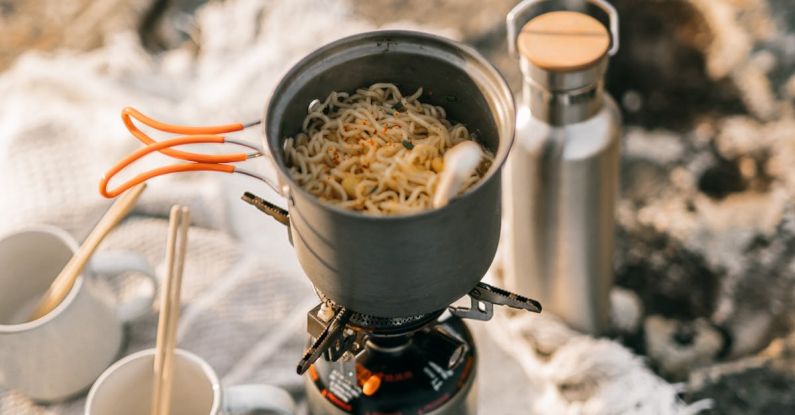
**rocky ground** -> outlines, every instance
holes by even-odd
[[[613,0],[621,15],[622,50],[612,61],[606,86],[622,106],[626,123],[622,177],[623,194],[619,207],[618,284],[633,291],[642,301],[646,320],[633,332],[621,335],[628,346],[648,356],[654,367],[667,379],[689,382],[688,399],[715,398],[715,414],[764,414],[795,413],[795,338],[790,333],[795,322],[795,211],[791,202],[795,196],[795,76],[795,5],[788,0]],[[30,48],[49,50],[64,47],[85,50],[99,46],[106,37],[122,29],[135,29],[152,52],[188,44],[198,48],[192,14],[203,0],[80,0],[68,2],[53,0],[0,0],[0,69],[10,66],[16,56]],[[405,21],[454,29],[496,64],[517,91],[521,81],[517,65],[506,53],[504,17],[516,0],[412,0],[357,1],[357,13],[378,24]]]

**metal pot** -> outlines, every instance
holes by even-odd
[[[490,266],[496,250],[500,229],[500,171],[511,146],[514,134],[514,106],[512,94],[498,71],[473,49],[441,37],[411,31],[375,31],[344,38],[318,49],[296,64],[284,77],[274,91],[264,117],[264,144],[271,152],[282,182],[287,186],[291,237],[301,265],[316,288],[336,303],[357,312],[385,318],[403,317],[441,310],[473,289]],[[409,215],[377,217],[326,204],[301,188],[289,175],[283,152],[283,139],[298,133],[310,102],[325,98],[331,91],[351,91],[377,82],[393,82],[406,94],[424,87],[423,101],[444,107],[450,120],[464,123],[483,145],[496,154],[495,160],[484,179],[466,193],[442,208]]]

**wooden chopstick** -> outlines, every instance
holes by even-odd
[[[166,274],[162,286],[155,358],[154,363],[154,376],[151,411],[151,415],[166,415],[170,414],[171,398],[174,376],[174,355],[180,308],[181,285],[188,239],[188,231],[190,224],[190,213],[187,207],[175,206],[171,208],[166,253]]]
[[[116,200],[93,229],[77,251],[61,271],[44,294],[34,310],[28,317],[28,322],[37,319],[47,314],[60,304],[70,291],[78,277],[99,245],[107,235],[133,208],[146,186],[144,183],[129,190]]]

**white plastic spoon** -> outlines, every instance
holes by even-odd
[[[456,196],[465,181],[479,165],[483,155],[480,147],[475,141],[465,141],[456,145],[446,152],[444,156],[444,167],[434,196],[433,203],[434,208],[439,208],[447,205],[451,198]]]

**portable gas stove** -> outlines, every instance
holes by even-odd
[[[432,313],[402,318],[379,318],[358,313],[337,305],[320,293],[321,303],[308,313],[308,331],[311,341],[298,366],[298,374],[309,373],[305,378],[310,409],[315,415],[362,414],[453,414],[464,415],[476,413],[476,394],[474,389],[477,360],[476,348],[470,332],[461,319],[488,320],[493,316],[493,305],[502,305],[540,313],[541,307],[538,302],[483,283],[479,283],[469,294],[471,304],[469,308],[452,307]]]

